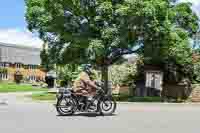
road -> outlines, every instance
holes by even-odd
[[[34,102],[30,100],[19,98],[14,94],[0,94],[0,132],[3,133],[171,133],[198,133],[200,129],[200,104],[177,104],[141,103],[118,104],[118,108],[116,114],[112,116],[106,116],[106,117],[84,114],[78,114],[74,116],[68,116],[64,117],[58,116],[52,103],[48,103]]]

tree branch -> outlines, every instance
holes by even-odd
[[[106,63],[108,65],[112,65],[113,64],[124,55],[136,53],[141,49],[139,48],[135,50],[127,49],[116,49],[112,52],[111,52],[110,56],[108,56]]]

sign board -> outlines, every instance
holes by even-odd
[[[146,71],[146,76],[145,87],[149,88],[153,88],[158,90],[162,90],[163,76],[163,72],[159,71]]]

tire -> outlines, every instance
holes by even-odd
[[[67,116],[75,114],[74,113],[74,111],[76,104],[73,98],[69,97],[66,97],[62,98],[58,100],[56,105],[56,109],[59,115],[63,116]]]
[[[101,115],[108,116],[113,115],[114,112],[115,114],[117,104],[113,97],[105,97],[100,101],[98,107],[99,105],[99,110]]]

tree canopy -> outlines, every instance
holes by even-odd
[[[191,62],[191,51],[188,38],[198,30],[198,18],[191,8],[191,3],[177,3],[170,0],[26,0],[27,11],[26,12],[26,18],[28,25],[28,29],[33,32],[37,32],[44,41],[47,41],[52,52],[53,57],[55,62],[59,64],[76,63],[90,62],[100,66],[107,66],[114,63],[117,60],[124,54],[135,53],[143,54],[146,59],[146,62],[162,63],[163,61],[172,59],[179,64],[186,64]]]

